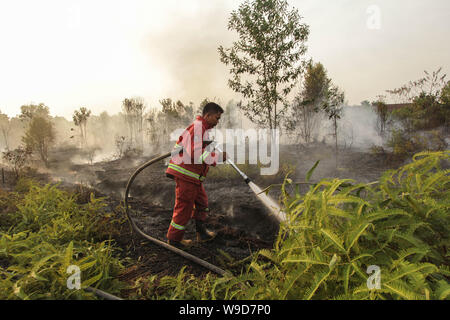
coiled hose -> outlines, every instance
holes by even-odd
[[[224,270],[204,260],[190,254],[167,243],[157,239],[143,232],[136,224],[130,214],[129,206],[128,201],[130,189],[134,180],[141,171],[157,162],[177,153],[181,151],[182,147],[180,147],[171,152],[164,154],[150,160],[139,167],[132,175],[128,181],[125,192],[125,196],[124,201],[126,214],[129,221],[133,230],[146,239],[173,252],[206,268],[220,275],[225,276],[233,276],[230,272]]]

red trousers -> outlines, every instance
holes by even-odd
[[[167,233],[168,240],[181,241],[184,235],[186,226],[191,218],[198,220],[205,221],[208,210],[208,199],[203,184],[197,184],[177,178],[175,178],[176,186],[175,193],[176,193],[174,210],[173,213],[172,220]]]

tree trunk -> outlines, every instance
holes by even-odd
[[[338,162],[338,147],[337,130],[337,119],[338,118],[334,117],[334,128],[335,144],[335,162],[336,168],[337,170]]]

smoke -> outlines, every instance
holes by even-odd
[[[380,145],[383,143],[383,139],[378,133],[376,128],[377,116],[373,109],[362,106],[350,106],[344,107],[343,114],[340,123],[340,128],[339,128],[341,137],[340,144],[352,145],[352,147],[364,149],[370,148],[373,145]]]
[[[171,88],[165,88],[164,95],[185,101],[200,101],[207,97],[210,99],[219,98],[219,103],[223,103],[232,98],[232,91],[223,89],[227,87],[227,82],[229,75],[227,67],[220,62],[217,49],[221,45],[228,46],[231,42],[232,32],[226,29],[229,12],[228,6],[223,3],[218,5],[214,2],[214,6],[204,3],[198,12],[180,14],[176,12],[171,18],[172,20],[161,29],[147,35],[143,45],[145,50],[152,61],[152,65],[157,65],[162,77],[170,79]]]
[[[380,145],[383,143],[383,139],[377,131],[377,116],[373,109],[362,106],[344,106],[341,117],[338,121],[338,145],[342,147],[356,148],[365,151],[374,145]],[[326,115],[320,114],[317,123],[317,127],[313,131],[312,136],[315,143],[320,142],[325,143],[333,146],[335,142],[333,123]]]

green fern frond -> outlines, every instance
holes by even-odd
[[[443,275],[447,277],[450,277],[450,266],[446,265],[443,265],[439,267],[439,272]]]
[[[275,252],[271,250],[266,249],[262,249],[258,251],[258,254],[265,257],[270,260],[276,263],[279,263],[280,259],[280,256]]]
[[[331,242],[334,246],[344,253],[346,253],[346,251],[344,247],[343,246],[343,241],[332,231],[328,229],[321,229],[320,232],[324,235],[327,240]]]
[[[390,283],[397,280],[409,275],[416,273],[421,273],[426,276],[426,275],[439,270],[436,266],[430,263],[412,264],[409,263],[405,261],[402,261],[400,266],[399,267],[400,270],[394,272],[390,274],[389,274],[388,278],[383,281],[386,283]]]
[[[424,192],[428,191],[429,188],[436,183],[442,178],[448,182],[449,178],[448,176],[450,173],[450,169],[445,170],[441,171],[435,173],[426,179],[423,184],[422,192]]]
[[[291,290],[293,290],[295,284],[299,279],[301,277],[308,271],[310,267],[299,266],[294,270],[288,274],[286,281],[286,285],[285,286],[281,292],[281,299],[286,299],[290,294]]]
[[[351,260],[351,262],[354,262],[367,257],[372,257],[373,259],[373,255],[371,254],[365,253],[367,254],[363,254],[359,255]]]
[[[429,247],[428,245],[418,238],[406,233],[402,232],[396,232],[394,235],[394,237],[401,239],[411,244],[416,247],[422,248],[424,249]]]
[[[399,263],[403,262],[406,258],[412,255],[416,255],[416,254],[420,255],[424,255],[428,253],[429,251],[429,249],[425,248],[407,248],[409,249],[404,249],[399,252],[396,260],[393,261],[393,267],[396,267]]]
[[[449,298],[450,296],[450,285],[447,281],[443,280],[439,280],[438,283],[437,288],[434,293],[434,297],[439,300],[444,300]]]
[[[352,183],[355,181],[351,179],[333,179],[331,185],[327,191],[327,195],[328,197],[333,195],[334,192],[342,185],[348,183]]]
[[[326,208],[326,212],[330,215],[345,218],[352,220],[356,218],[356,215],[355,215],[351,212],[346,211],[335,207],[329,206]]]
[[[328,262],[319,260],[315,257],[308,255],[294,255],[284,260],[280,263],[303,263],[315,265],[323,265],[328,266]]]
[[[343,269],[342,276],[343,276],[344,286],[344,290],[346,296],[348,293],[350,277],[350,274],[352,266],[351,264],[347,264]]]
[[[403,209],[396,208],[394,209],[388,209],[378,210],[374,212],[369,213],[365,215],[364,214],[364,219],[370,222],[372,222],[376,221],[380,219],[385,219],[394,216],[399,215],[406,216],[410,217],[411,215]]]
[[[324,271],[319,273],[315,275],[315,280],[313,284],[305,291],[304,299],[306,300],[310,300],[314,295],[320,286],[326,279],[330,274],[331,273],[331,269],[327,270],[329,271]]]
[[[347,238],[346,244],[347,248],[346,247],[346,252],[349,253],[354,244],[358,241],[359,238],[364,232],[371,224],[369,223],[362,223],[357,226],[357,227],[350,231],[350,233],[348,237]]]
[[[400,281],[397,281],[392,283],[388,283],[382,282],[382,289],[383,287],[387,289],[389,293],[395,296],[397,295],[403,299],[410,300],[421,300],[425,299],[425,296],[411,290],[405,283]]]

